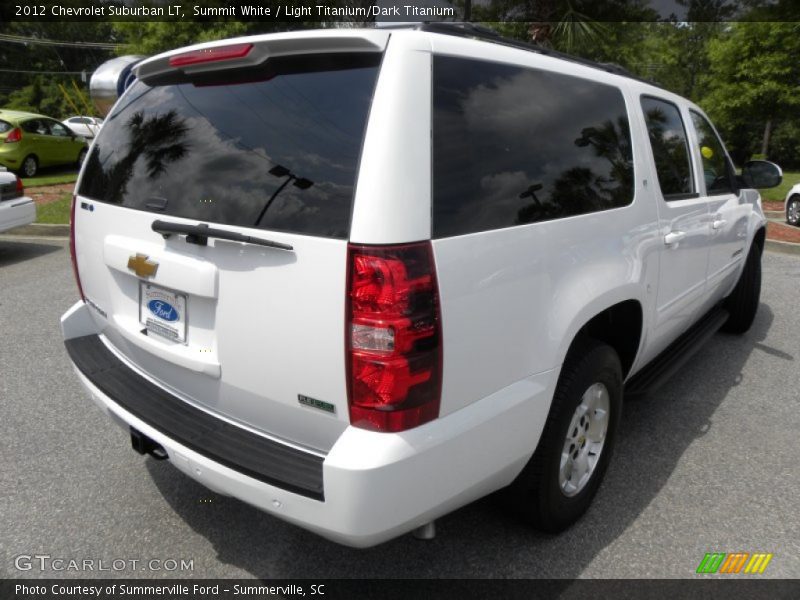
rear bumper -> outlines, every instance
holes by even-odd
[[[23,196],[12,200],[0,202],[0,232],[6,231],[13,228],[29,224],[35,221],[36,215],[35,204],[31,198]]]
[[[300,454],[298,465],[312,465],[316,459],[321,463],[321,493],[315,496],[301,489],[287,489],[286,478],[292,478],[291,468],[271,472],[283,474],[270,480],[238,465],[236,455],[221,456],[218,440],[203,433],[189,441],[171,431],[176,429],[139,408],[125,405],[113,395],[123,394],[117,384],[110,385],[86,368],[87,361],[74,354],[82,350],[72,341],[77,375],[100,407],[125,427],[133,427],[162,446],[176,468],[213,490],[240,499],[282,519],[302,526],[336,542],[363,548],[391,539],[510,483],[526,463],[536,445],[548,411],[556,376],[552,371],[523,380],[464,409],[407,432],[395,434],[377,433],[348,427],[324,457],[260,435],[263,445],[282,445],[287,454]],[[87,306],[79,302],[62,317],[62,328],[66,342],[91,335],[129,372],[119,371],[109,379],[119,382],[123,376],[142,377],[120,361],[97,334]],[[249,431],[225,422],[226,436],[254,435]],[[147,393],[167,393],[159,387]],[[269,453],[262,455],[264,461],[270,461]]]

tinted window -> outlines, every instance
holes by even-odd
[[[703,116],[690,110],[691,117],[696,131],[702,159],[703,170],[707,194],[711,195],[718,194],[732,193],[734,189],[733,183],[734,179],[734,172],[725,152],[724,147],[710,124]]]
[[[434,60],[433,183],[434,204],[433,221],[434,236],[441,237],[506,227],[618,207],[628,204],[633,200],[633,169],[628,117],[621,92],[613,87],[555,73],[466,59],[436,56]]]
[[[654,158],[657,176],[664,199],[684,198],[695,193],[691,166],[689,149],[684,125],[678,107],[669,102],[649,97],[643,97],[641,101]]]
[[[87,124],[91,123],[90,119],[82,117],[75,117],[69,120],[70,123]]]
[[[332,55],[270,60],[258,71],[210,75],[216,78],[151,87],[138,81],[106,122],[87,161],[79,193],[91,198],[132,208],[211,222],[332,237],[347,238],[357,164],[380,57],[372,54],[353,56]]]
[[[70,137],[71,135],[67,128],[62,124],[54,121],[50,121],[46,124],[48,124],[50,129],[51,135],[61,137]]]
[[[49,135],[50,131],[46,123],[43,119],[33,119],[25,122],[21,124],[22,129],[26,132],[34,134],[45,135]]]

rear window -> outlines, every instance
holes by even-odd
[[[436,56],[434,60],[433,185],[433,228],[435,237],[444,237],[519,225],[620,207],[633,201],[633,167],[629,123],[625,103],[620,90],[612,86],[547,71],[454,57]]]
[[[354,186],[362,141],[380,60],[379,54],[328,55],[270,59],[263,68],[244,72],[213,74],[202,79],[152,87],[138,81],[108,118],[86,162],[79,193],[89,198],[130,208],[209,222],[337,238],[348,237]]]

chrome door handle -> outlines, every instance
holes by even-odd
[[[723,219],[718,219],[720,220],[714,220],[712,223],[712,229],[717,230],[723,227],[727,222],[727,221]]]
[[[664,243],[669,246],[676,244],[681,241],[686,237],[686,233],[682,231],[672,231],[664,236]]]

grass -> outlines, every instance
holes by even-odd
[[[762,200],[767,201],[784,201],[789,189],[796,184],[800,182],[800,172],[796,172],[784,171],[783,176],[783,180],[780,186],[771,189],[759,190],[762,196]]]
[[[22,178],[23,185],[28,188],[61,184],[68,183],[73,183],[77,180],[78,173],[73,170],[68,171],[56,172],[52,170],[43,170],[40,174],[32,178]]]
[[[71,205],[71,194],[67,193],[57,200],[47,204],[37,205],[36,209],[37,213],[37,217],[36,222],[40,223],[57,224],[68,224],[70,215]]]

